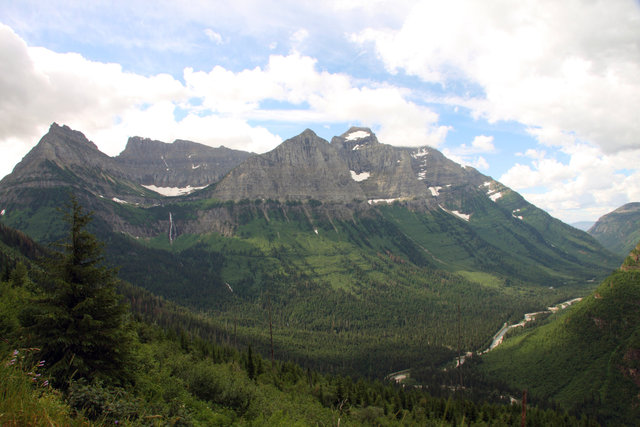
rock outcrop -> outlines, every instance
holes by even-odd
[[[129,178],[140,184],[161,187],[203,187],[219,181],[226,174],[253,154],[244,151],[234,150],[224,147],[215,148],[189,141],[179,140],[169,143],[138,137],[130,138],[124,151],[118,155],[115,159]]]
[[[365,200],[365,194],[357,183],[351,176],[346,162],[340,156],[333,146],[307,128],[303,133],[284,142],[270,152],[250,158],[230,172],[212,191],[211,196],[222,200],[267,199],[290,201],[317,199],[322,201],[349,202],[355,199]]]
[[[331,145],[336,147],[342,158],[346,160],[351,176],[358,183],[368,200],[397,199],[407,199],[427,196],[428,190],[426,186],[418,180],[412,164],[412,158],[409,150],[401,149],[389,145],[381,144],[373,132],[367,128],[352,127],[345,133],[332,139]]]

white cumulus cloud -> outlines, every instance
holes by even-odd
[[[479,154],[487,153],[491,153],[496,150],[493,143],[494,137],[485,135],[476,135],[470,145],[462,144],[457,147],[451,148],[446,148],[441,151],[452,160],[460,164],[473,167],[480,170],[485,170],[489,169],[489,164],[486,159]]]
[[[549,0],[525,0],[521,1],[495,0],[479,2],[470,0],[453,0],[445,2],[419,2],[398,29],[369,28],[352,35],[351,40],[363,44],[372,43],[385,66],[391,72],[405,71],[426,81],[439,83],[445,86],[462,78],[472,89],[478,87],[483,95],[450,100],[470,107],[475,114],[491,121],[514,120],[531,127],[532,133],[543,142],[556,145],[572,144],[574,140],[587,141],[611,152],[639,146],[640,122],[635,116],[640,108],[640,38],[640,4],[632,0],[598,1],[569,0],[560,2]]]
[[[520,192],[531,202],[568,222],[574,222],[584,220],[594,220],[627,202],[640,200],[640,172],[637,168],[640,163],[640,150],[627,150],[612,154],[604,154],[597,147],[583,144],[576,144],[561,151],[570,159],[563,162],[542,151],[530,150],[525,154],[532,159],[530,164],[516,164],[500,177],[500,181]]]

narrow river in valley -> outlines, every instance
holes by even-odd
[[[556,304],[547,308],[546,310],[535,312],[525,314],[523,320],[515,324],[510,324],[506,322],[494,336],[490,345],[487,349],[478,352],[478,354],[485,354],[499,346],[504,340],[505,335],[513,328],[519,327],[523,327],[528,323],[536,319],[536,317],[542,314],[550,314],[566,308],[573,304],[583,299],[581,298],[575,298],[570,300]],[[397,382],[401,382],[410,376],[410,369],[400,371],[389,374],[386,378],[389,380]],[[465,362],[466,358],[472,355],[472,353],[467,353],[467,355],[454,358],[455,366],[457,367]]]
[[[565,308],[583,299],[581,298],[575,298],[570,300],[556,304],[556,305],[548,307],[547,310],[529,313],[525,313],[523,320],[518,323],[510,325],[505,322],[504,326],[494,335],[491,345],[485,350],[478,353],[480,354],[484,354],[492,350],[502,343],[507,332],[516,327],[523,327],[528,323],[536,319],[538,315],[554,313]]]

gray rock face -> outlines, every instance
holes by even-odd
[[[250,158],[230,172],[216,187],[211,195],[216,198],[227,200],[258,199],[291,200],[306,200],[313,199],[337,202],[349,202],[355,199],[364,199],[364,193],[350,175],[347,165],[334,148],[325,140],[318,137],[312,130],[305,130],[303,133],[286,141],[270,152]]]
[[[449,160],[437,150],[427,147],[410,148],[406,147],[396,147],[380,143],[373,132],[369,128],[353,127],[340,136],[334,137],[330,144],[309,130],[284,142],[271,152],[253,157],[237,167],[221,180],[212,192],[204,193],[200,197],[213,197],[225,200],[259,199],[288,200],[302,200],[315,199],[325,202],[349,202],[357,200],[373,203],[398,200],[421,200],[431,207],[437,207],[439,203],[457,207],[459,203],[450,203],[461,198],[461,191],[478,191],[478,185],[491,179],[471,168],[463,167]]]
[[[229,149],[225,147],[215,148],[189,141],[177,140],[171,144],[139,137],[130,138],[124,151],[119,155],[115,159],[122,168],[126,175],[136,182],[145,185],[154,185],[158,187],[174,187],[183,188],[187,186],[196,187],[206,186],[218,181],[227,173],[252,155],[247,152]]]
[[[420,197],[425,197],[428,192],[427,187],[418,180],[412,165],[412,159],[409,151],[380,143],[370,129],[354,127],[343,134],[333,138],[331,144],[338,149],[341,157],[346,160],[353,180],[358,182],[367,199],[402,199]]]
[[[462,191],[477,191],[478,185],[491,179],[471,168],[464,167],[448,159],[437,150],[430,147],[398,147],[381,144],[369,128],[353,127],[343,134],[332,139],[332,145],[339,150],[341,157],[345,159],[355,180],[357,181],[369,200],[424,200],[430,206],[435,207],[439,204],[450,204],[459,200]]]

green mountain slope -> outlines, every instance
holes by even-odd
[[[554,219],[508,188],[470,168],[462,168],[432,148],[398,148],[379,143],[370,130],[351,131],[329,143],[308,131],[264,155],[251,157],[211,186],[184,197],[161,197],[125,175],[116,160],[103,155],[77,132],[54,126],[52,130],[14,172],[0,182],[0,198],[6,211],[3,221],[44,243],[58,240],[63,229],[56,211],[73,191],[84,206],[96,213],[92,231],[105,241],[108,260],[121,268],[121,277],[156,294],[204,312],[219,321],[225,337],[252,344],[265,354],[270,350],[269,315],[271,311],[275,351],[287,358],[342,372],[380,376],[429,358],[435,365],[449,360],[457,343],[458,307],[467,350],[479,349],[505,321],[556,302],[588,293],[590,280],[601,280],[613,268],[615,257],[604,250],[593,238]],[[229,193],[230,201],[210,198]],[[322,188],[323,177],[330,177],[330,186]],[[349,140],[361,131],[369,136]],[[92,160],[82,162],[77,153]]]
[[[466,397],[454,400],[447,396],[435,397],[422,389],[401,387],[393,383],[323,374],[296,365],[284,354],[281,360],[269,361],[241,342],[226,343],[216,319],[186,310],[127,283],[118,286],[137,318],[126,321],[126,329],[131,333],[129,351],[136,355],[117,365],[130,375],[130,381],[120,383],[105,366],[107,353],[84,353],[85,361],[96,362],[90,375],[100,375],[100,381],[77,381],[72,374],[62,374],[59,378],[69,386],[62,390],[53,388],[50,360],[42,360],[40,348],[20,346],[26,333],[18,320],[51,290],[44,285],[56,273],[51,264],[39,263],[40,267],[28,270],[22,265],[11,272],[10,279],[0,279],[0,393],[0,424],[5,425],[193,425],[490,425],[515,425],[520,418],[520,408],[489,396],[473,401]],[[2,225],[0,231],[1,249],[22,255],[26,265],[43,249],[22,233]],[[586,421],[559,412],[528,406],[528,419],[535,425],[586,425]],[[72,311],[86,322],[86,304],[77,304]],[[50,328],[58,323],[40,324],[39,331],[46,343]],[[52,317],[60,315],[60,306],[47,308]]]
[[[529,330],[507,341],[497,349],[485,355],[481,367],[487,375],[500,379],[519,389],[528,389],[533,397],[556,401],[563,406],[587,413],[593,411],[606,423],[634,425],[639,418],[640,364],[640,245],[638,245],[624,262],[623,266],[603,281],[593,293],[578,303],[566,313],[553,318],[540,327]]]
[[[597,239],[604,247],[613,252],[625,257],[640,239],[640,202],[626,204],[611,212],[601,217],[587,232]]]

